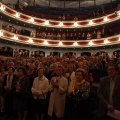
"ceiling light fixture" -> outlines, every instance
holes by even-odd
[[[14,40],[18,40],[18,38],[15,34],[13,38]]]
[[[0,36],[3,36],[3,32],[1,30],[0,32]]]
[[[45,39],[44,44],[44,45],[48,45],[48,43]]]
[[[108,21],[108,18],[106,17],[105,16],[104,21]]]
[[[62,42],[60,40],[59,45],[60,46],[62,46]]]
[[[76,42],[75,41],[73,45],[75,46],[78,46],[78,43]]]
[[[32,18],[28,21],[33,22],[34,22],[34,19],[31,17]]]
[[[104,42],[106,44],[108,44],[109,43],[108,39],[105,39]]]
[[[78,23],[76,22],[74,22],[74,26],[77,27],[78,25]]]
[[[47,25],[49,25],[49,21],[47,19],[44,24]]]
[[[90,41],[89,44],[90,46],[94,45],[92,41]]]
[[[91,19],[89,22],[89,25],[93,25],[94,24]]]
[[[16,12],[15,16],[18,18],[19,18],[20,14]]]
[[[5,10],[5,6],[3,5],[2,4],[0,8],[3,12]]]
[[[33,40],[31,38],[27,41],[30,43],[33,43]]]
[[[61,28],[63,26],[63,22],[60,22],[59,25]]]
[[[118,11],[114,12],[119,16],[120,16],[120,10]]]
[[[120,36],[118,40],[119,42],[120,40]]]

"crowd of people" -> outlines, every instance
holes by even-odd
[[[12,24],[4,22],[2,22],[2,29],[10,32],[22,35],[29,36],[30,36],[31,32],[31,31],[19,26],[16,26]]]
[[[91,31],[90,30],[78,32],[64,33],[58,32],[60,33],[46,32],[43,31],[43,32],[36,31],[36,37],[39,38],[47,39],[58,40],[83,40],[98,39],[108,37],[114,35],[115,33],[113,32],[116,32],[111,30],[111,29],[106,30],[104,28],[100,29]]]
[[[85,56],[87,55],[76,57],[74,54],[70,56],[65,54],[61,57],[58,55],[55,56],[49,55],[46,58],[43,53],[36,52],[37,58],[33,55],[29,56],[29,51],[27,50],[23,51],[23,50],[18,51],[17,48],[14,52],[14,57],[0,57],[0,118],[3,114],[6,120],[16,120],[14,119],[23,120],[106,120],[106,119],[110,120],[109,116],[107,116],[107,112],[115,113],[115,110],[120,110],[120,54],[116,53],[111,56],[105,52],[98,54],[91,54],[91,56]],[[13,33],[20,34],[33,37],[38,37],[46,39],[55,39],[62,40],[60,39],[76,40],[80,40],[93,39],[105,37],[107,33],[104,29],[86,33],[82,32],[76,33],[56,33],[56,35],[53,33],[48,33],[44,32],[35,34],[29,31],[20,28],[16,28],[13,26],[8,24],[1,27],[6,30]],[[5,46],[4,50],[5,54],[7,50]],[[10,49],[10,52],[13,53],[13,49]],[[109,34],[113,34],[110,29]],[[28,56],[25,59],[24,55]],[[96,83],[99,86],[95,86]]]
[[[57,56],[50,56],[50,55],[46,57],[43,55],[36,58],[34,57],[25,58],[21,57],[16,57],[8,58],[0,57],[0,107],[1,113],[7,117],[6,119],[12,120],[17,118],[20,120],[52,120],[105,120],[106,115],[106,111],[114,112],[115,109],[120,110],[119,94],[120,90],[119,78],[120,68],[120,56],[116,55],[110,56],[104,52],[98,55],[92,54],[90,57],[86,56],[82,56],[76,57],[74,54],[70,56],[63,54],[62,58],[56,55]],[[107,90],[106,85],[107,85],[109,90],[109,83],[110,85],[110,95]],[[98,83],[99,87],[98,88],[94,86],[94,83]],[[116,91],[112,91],[115,86]],[[96,88],[98,90],[98,94],[97,92]]]
[[[15,26],[8,23],[3,23],[2,25],[2,29],[6,30],[10,32],[18,34],[27,36],[40,38],[45,39],[60,40],[83,40],[98,39],[107,37],[112,36],[116,34],[119,34],[119,31],[111,31],[113,30],[109,28],[107,31],[105,28],[93,30],[93,31],[88,30],[84,31],[74,32],[56,32],[46,31],[48,32],[44,31],[36,30],[35,31],[31,30],[31,31],[18,26],[18,27]]]

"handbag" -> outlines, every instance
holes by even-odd
[[[42,96],[43,94],[44,99],[39,99],[42,105],[45,105],[46,103],[46,99],[44,93],[42,91]]]

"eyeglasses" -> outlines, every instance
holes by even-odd
[[[108,71],[112,71],[116,69],[108,69]]]
[[[76,76],[83,76],[80,74],[76,74]]]

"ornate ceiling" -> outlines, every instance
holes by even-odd
[[[28,5],[26,4],[31,5],[33,5],[34,1],[35,1],[35,3],[36,5],[49,6],[49,1],[50,1],[50,6],[53,7],[58,7],[63,8],[64,6],[64,0],[24,0],[19,0],[21,4]],[[66,8],[70,8],[79,7],[79,0],[65,0],[65,6]],[[80,6],[82,7],[93,6],[94,4],[94,0],[84,0],[80,0]],[[96,1],[96,5],[98,5],[108,3],[112,1],[117,1],[115,0],[95,0]],[[18,1],[16,0],[3,0],[3,3],[8,4],[9,3],[14,4]]]

